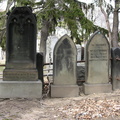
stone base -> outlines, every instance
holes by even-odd
[[[99,93],[107,93],[112,91],[112,85],[108,83],[109,84],[87,84],[85,83],[83,84],[84,94],[88,94]]]
[[[75,85],[51,85],[51,97],[78,97],[79,95],[79,86]]]
[[[42,94],[42,83],[39,79],[39,81],[0,81],[0,98],[41,98]]]
[[[112,86],[113,90],[115,90],[120,89],[120,80],[117,80],[113,78],[112,80],[113,82],[112,81]]]

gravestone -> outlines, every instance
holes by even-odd
[[[111,90],[111,84],[109,82],[109,60],[110,49],[108,41],[100,32],[97,32],[94,34],[93,35],[88,42],[86,46],[86,76],[85,81],[86,79],[84,86],[84,90],[85,94],[97,93],[104,92],[110,92]]]
[[[112,84],[113,90],[120,89],[120,47],[116,47],[118,48],[112,48],[111,52],[112,60],[111,68],[112,72]]]
[[[31,7],[17,7],[13,9],[11,13],[8,14],[7,23],[7,32],[6,51],[6,66],[4,71],[3,72],[3,80],[1,84],[0,85],[0,97],[15,97],[38,98],[42,95],[42,84],[40,80],[38,80],[38,72],[36,68],[36,35],[37,31],[36,24],[36,18],[32,11]],[[4,95],[3,93],[4,91]]]
[[[38,74],[36,68],[36,19],[30,8],[26,7],[18,7],[13,10],[8,17],[7,24],[7,37],[6,62],[6,68],[4,71],[4,76],[3,80],[8,81],[13,81],[15,80],[20,81],[18,80],[26,81],[37,80],[38,78]]]
[[[72,40],[70,39],[68,35],[64,35],[63,37],[59,39],[59,40],[56,44],[54,49],[53,58],[53,85],[51,85],[51,97],[67,97],[78,96],[79,94],[79,87],[77,85],[76,71],[76,67],[77,63],[76,64],[77,54],[76,47]]]

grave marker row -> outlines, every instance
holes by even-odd
[[[22,97],[29,98],[40,98],[42,95],[42,87],[41,79],[43,83],[43,58],[42,54],[37,54],[37,61],[36,58],[36,18],[32,11],[30,7],[17,7],[9,14],[7,22],[7,49],[6,66],[3,72],[3,81],[0,82],[0,98]],[[76,47],[74,43],[69,36],[65,35],[59,39],[55,46],[53,55],[53,85],[51,85],[51,97],[72,97],[79,96],[79,88],[77,84],[76,70],[77,64],[77,52]],[[110,48],[109,44],[105,36],[104,36],[98,31],[91,37],[87,44],[86,49],[86,77],[84,85],[84,93],[87,94],[103,92],[109,92],[112,90],[112,86],[109,82],[109,68]],[[112,71],[113,85],[113,89],[120,88],[120,77],[119,73],[120,59],[120,48],[112,48],[112,58],[113,56],[112,64],[113,68]],[[37,69],[35,68],[37,64]]]

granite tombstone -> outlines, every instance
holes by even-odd
[[[116,47],[118,48],[112,48],[111,52],[112,60],[111,68],[112,72],[111,75],[112,73],[112,84],[113,90],[120,89],[120,47]]]
[[[38,82],[38,73],[36,67],[36,35],[37,31],[36,26],[36,18],[34,14],[32,12],[32,8],[30,7],[16,7],[8,14],[7,23],[7,31],[6,50],[6,66],[4,71],[3,72],[3,80],[0,84],[0,97],[23,97],[30,98],[28,97],[34,98],[32,97],[39,98],[42,94],[42,84],[40,80]],[[4,95],[3,93],[4,91]]]
[[[13,10],[8,16],[7,25],[7,37],[6,56],[6,67],[3,73],[3,80],[8,81],[15,81],[13,80],[22,81],[26,81],[37,80],[38,78],[38,74],[36,68],[36,18],[32,12],[32,9],[27,7],[18,7],[14,9]]]
[[[36,60],[36,65],[38,72],[38,79],[40,79],[43,83],[43,69],[44,63],[43,59],[44,61],[43,57],[43,53],[37,53],[36,57],[37,55]]]
[[[85,81],[86,79],[84,86],[84,90],[85,94],[97,93],[102,92],[107,92],[111,91],[111,84],[109,84],[109,63],[110,49],[108,41],[105,36],[101,34],[101,33],[97,31],[94,35],[93,33],[93,35],[88,42],[86,46],[86,76]]]
[[[54,54],[53,61],[53,85],[51,87],[51,97],[63,97],[78,96],[79,90],[79,89],[76,83],[77,82],[76,73],[76,66],[77,62],[76,64],[77,54],[76,47],[75,45],[68,35],[64,35],[63,37],[59,39],[59,40],[56,44],[55,46],[53,56]]]

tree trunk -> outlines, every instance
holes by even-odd
[[[118,15],[119,5],[118,1],[120,0],[115,0],[115,8],[113,16],[113,24],[112,35],[112,39],[111,44],[112,42],[112,47],[117,47],[118,45],[118,30],[119,22],[118,18],[119,20]]]
[[[111,36],[112,38],[111,32],[110,23],[107,16],[106,12],[104,10],[100,4],[101,13],[102,12],[105,18],[108,31],[109,37],[110,46],[111,44],[112,39]]]
[[[40,52],[44,53],[43,54],[44,60],[45,63],[46,51],[46,43],[49,33],[48,28],[49,30],[49,21],[45,20],[44,19],[41,30],[41,34],[40,47]]]
[[[5,17],[4,21],[2,25],[2,28],[0,30],[1,33],[0,38],[0,44],[2,42],[3,38],[6,34],[6,14],[1,16],[0,15],[1,20],[3,16],[3,19]],[[10,8],[13,3],[13,1],[12,0],[8,0],[7,3],[6,9],[5,11],[7,14]]]

